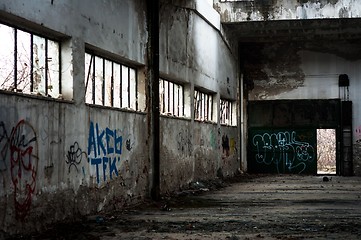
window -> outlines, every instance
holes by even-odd
[[[220,124],[231,125],[235,125],[235,120],[233,108],[234,108],[234,104],[230,101],[222,99],[220,101]]]
[[[160,112],[163,114],[171,115],[180,117],[184,116],[184,100],[183,102],[184,91],[183,86],[178,84],[173,83],[166,80],[160,79],[159,83],[160,103]]]
[[[90,53],[85,53],[85,69],[86,103],[106,106],[118,108],[126,108],[134,110],[138,110],[137,91],[137,73],[136,69],[118,63]]]
[[[205,93],[197,90],[195,90],[194,101],[194,116],[195,120],[208,121],[212,121],[213,119],[213,96],[210,94]]]
[[[0,23],[0,90],[18,92],[28,94],[33,94],[56,98],[60,97],[61,91],[60,58],[60,43],[56,41],[28,32],[17,29]]]

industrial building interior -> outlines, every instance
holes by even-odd
[[[359,90],[361,86],[361,2],[350,0],[167,0],[146,1],[142,0],[61,0],[0,0],[0,209],[0,231],[12,233],[33,231],[35,220],[42,216],[38,228],[78,215],[82,216],[134,204],[148,198],[156,199],[185,187],[194,181],[230,177],[242,173],[361,176],[361,102]]]

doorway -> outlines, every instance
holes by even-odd
[[[317,174],[336,174],[336,129],[317,129]]]

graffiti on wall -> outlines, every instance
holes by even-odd
[[[227,134],[223,134],[222,139],[222,157],[224,158],[234,154],[237,152],[236,142],[234,138],[232,137],[229,138]]]
[[[222,155],[229,156],[229,152],[230,148],[229,139],[227,135],[225,133],[222,137]]]
[[[126,131],[125,129],[121,130],[117,129],[111,129],[107,127],[102,130],[98,123],[90,122],[89,132],[88,139],[88,161],[95,171],[97,182],[99,184],[101,180],[101,175],[103,180],[105,183],[108,179],[112,180],[114,176],[115,177],[119,177],[119,168],[122,159],[121,156],[123,153],[123,146],[126,150],[130,151],[134,148],[135,142],[131,134]]]
[[[70,146],[69,150],[67,152],[66,159],[67,157],[66,162],[69,166],[68,167],[68,173],[70,173],[72,165],[74,167],[77,172],[79,172],[78,167],[78,166],[82,161],[85,158],[87,158],[87,154],[80,148],[78,142],[74,142],[74,144]],[[84,169],[83,170],[84,172]]]
[[[179,132],[176,137],[178,151],[187,156],[191,156],[193,151],[192,136],[192,135],[188,129],[184,129]]]
[[[284,172],[279,166],[284,166],[290,173],[297,169],[298,173],[302,173],[306,169],[309,162],[316,162],[315,151],[313,147],[309,142],[297,141],[296,138],[296,131],[280,131],[280,132],[257,134],[254,135],[252,139],[252,143],[256,150],[255,155],[255,159],[258,164],[270,165],[274,164],[276,167],[277,173]]]
[[[5,122],[0,122],[0,136],[1,170],[4,171],[9,171],[11,176],[11,180],[14,190],[14,197],[15,215],[16,219],[23,221],[29,212],[32,200],[32,197],[35,191],[38,162],[38,141],[36,133],[31,124],[24,120],[20,120],[11,130],[10,135],[8,132],[9,127],[6,127]]]
[[[357,143],[361,143],[361,126],[358,126],[355,130],[355,139]]]

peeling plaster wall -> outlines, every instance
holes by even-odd
[[[214,0],[214,8],[220,13],[222,22],[232,22],[255,21],[271,20],[300,19],[338,18],[359,18],[361,15],[361,2],[353,0],[294,0],[271,0],[273,1],[255,0],[244,1],[230,0]]]

